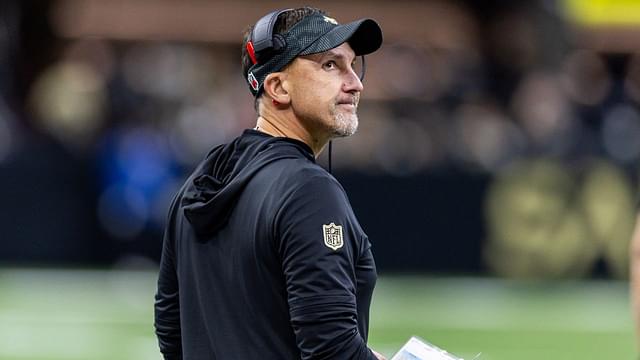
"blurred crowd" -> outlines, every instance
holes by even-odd
[[[456,11],[464,17],[466,28],[449,29],[454,35],[433,42],[391,41],[367,61],[365,88],[360,106],[360,130],[352,139],[334,141],[333,162],[335,174],[356,173],[363,177],[423,178],[435,173],[488,178],[482,197],[484,211],[475,215],[485,224],[483,233],[468,241],[481,244],[482,269],[506,276],[572,276],[588,274],[601,265],[609,275],[626,276],[627,247],[634,217],[634,200],[638,187],[640,144],[640,58],[632,49],[622,53],[601,52],[579,42],[559,3],[529,1],[514,3],[495,1],[492,9],[457,1]],[[41,29],[26,32],[25,24],[39,23],[17,2],[4,4],[0,35],[0,184],[7,200],[2,211],[2,225],[16,227],[3,242],[30,242],[36,236],[39,246],[15,245],[16,251],[6,250],[0,260],[46,261],[59,248],[41,237],[48,231],[67,230],[59,237],[91,239],[77,255],[62,259],[82,262],[88,259],[152,262],[157,259],[157,246],[169,201],[188,171],[213,147],[254,126],[256,116],[250,94],[240,74],[239,47],[242,24],[238,24],[237,44],[152,40],[119,41],[106,38],[64,38],[45,26],[48,35],[36,36]],[[37,192],[59,192],[50,208],[27,202],[43,198]],[[58,212],[56,224],[47,225],[47,210]],[[413,233],[429,233],[417,223]],[[45,50],[24,52],[38,46],[38,40]],[[37,232],[29,227],[42,227],[47,231]],[[73,194],[82,198],[71,205]],[[38,61],[26,56],[43,56]]]

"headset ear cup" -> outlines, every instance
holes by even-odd
[[[286,41],[283,35],[279,34],[274,34],[273,37],[273,49],[275,52],[279,52],[283,50],[286,46]]]

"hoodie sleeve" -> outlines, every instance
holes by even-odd
[[[165,360],[178,360],[182,359],[182,349],[180,319],[179,296],[179,292],[175,261],[175,246],[173,238],[175,223],[175,200],[171,207],[168,223],[164,236],[160,267],[154,306],[155,316],[154,324],[159,344],[160,350]]]
[[[277,245],[283,264],[291,322],[303,360],[340,359],[350,360],[375,359],[358,330],[355,267],[362,245],[364,235],[357,224],[346,196],[340,185],[333,179],[325,175],[316,175],[304,180],[304,184],[286,198],[275,220]]]

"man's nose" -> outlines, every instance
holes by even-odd
[[[352,69],[350,69],[345,76],[346,77],[343,84],[343,90],[346,92],[361,92],[363,89],[363,85],[357,73]]]

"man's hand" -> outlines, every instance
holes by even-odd
[[[374,355],[375,355],[378,360],[387,360],[386,357],[385,357],[377,352],[373,350],[371,350]]]

